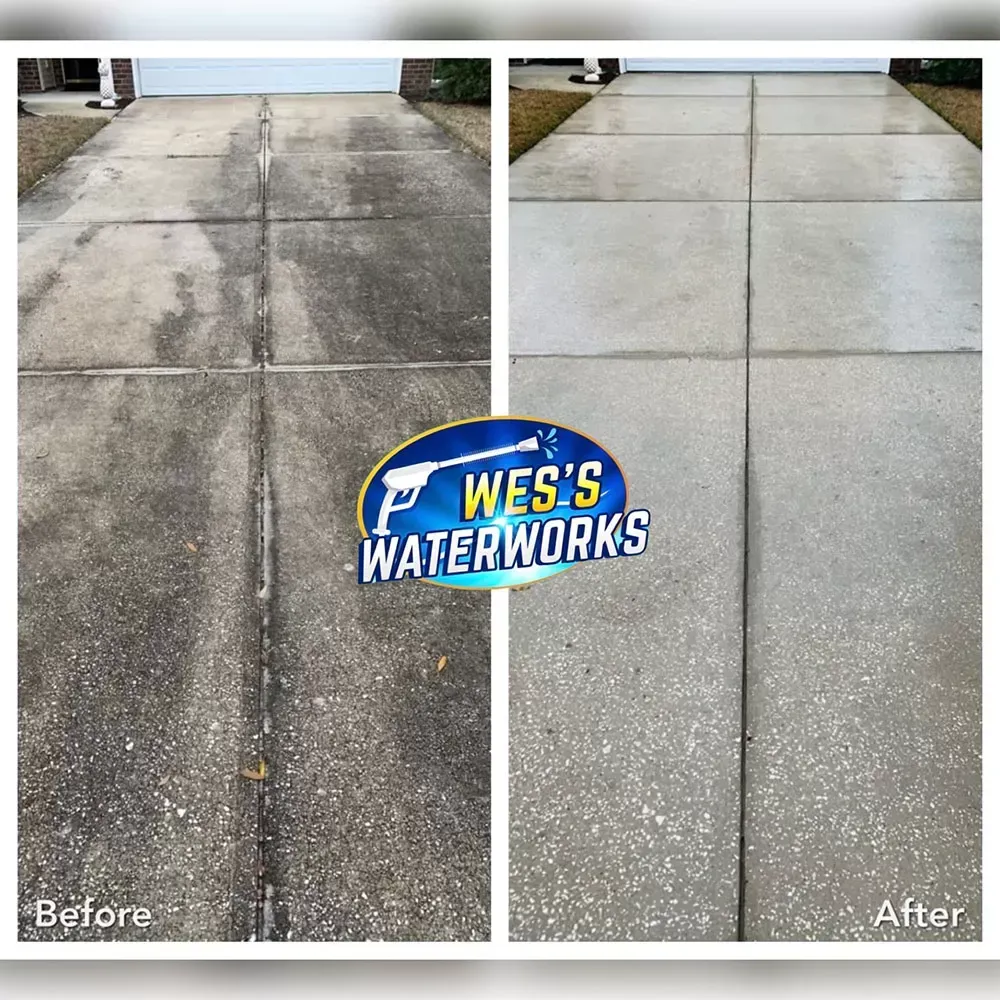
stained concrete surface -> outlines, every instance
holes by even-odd
[[[747,931],[752,939],[814,940],[849,939],[971,940],[981,934],[981,664],[980,609],[981,378],[979,356],[945,355],[752,360],[750,382],[750,554],[748,662],[747,878]],[[886,897],[900,907],[908,895],[933,906],[966,906],[968,915],[957,929],[872,928],[873,918]]]
[[[19,202],[19,217],[22,222],[100,223],[105,222],[247,220],[259,218],[258,169],[253,156],[170,158],[163,156],[141,156],[118,157],[109,152],[102,156],[74,155],[67,160],[43,184],[31,189]]]
[[[552,134],[518,159],[510,168],[509,193],[511,199],[558,200],[710,201],[747,199],[749,138],[738,135],[594,135]]]
[[[362,218],[488,215],[490,210],[489,187],[482,184],[484,164],[472,154],[464,151],[434,150],[430,151],[333,153],[328,155],[310,154],[275,156],[271,165],[271,185],[267,209],[268,219],[275,220],[330,218]]]
[[[515,940],[732,940],[736,937],[739,828],[744,372],[743,361],[520,358],[510,371],[511,412],[536,412],[542,399],[546,415],[592,434],[620,460],[630,481],[629,507],[651,510],[650,546],[644,555],[577,567],[511,597],[510,922]]]
[[[259,281],[259,223],[222,223],[71,225],[19,229],[18,307],[19,311],[18,365],[23,368],[43,369],[153,366],[250,365]]]
[[[682,216],[691,189],[642,191],[664,203],[593,205],[589,198],[633,198],[635,178],[661,169],[663,146],[638,143],[622,120],[620,136],[551,136],[511,167],[511,209],[511,402],[522,411],[540,399],[617,453],[636,488],[630,505],[650,508],[650,553],[632,561],[578,568],[511,598],[511,920],[517,939],[607,938],[789,940],[977,939],[981,932],[979,413],[981,154],[961,136],[943,134],[758,135],[724,171],[732,177],[753,160],[754,203],[696,205],[703,214]],[[701,670],[720,670],[728,602],[745,590],[717,567],[725,539],[746,543],[747,729],[733,731],[746,752],[745,897],[737,919],[738,862],[734,872],[724,817],[741,790],[739,755],[728,756],[724,736],[740,681],[690,693]],[[925,123],[925,109],[883,76],[754,76],[755,94],[809,94],[825,127],[858,133],[876,122]],[[615,82],[617,93],[662,94],[663,122],[675,121],[677,94],[738,91],[739,77],[630,73]],[[954,930],[873,928],[886,897],[901,909],[908,895],[929,906],[966,907],[966,919]],[[751,293],[741,332],[723,327],[736,302],[736,250],[718,227],[721,211],[742,209],[743,286]],[[721,503],[717,487],[700,496],[699,449],[711,456],[711,485],[732,479],[735,499],[749,461],[749,524],[739,503]],[[656,793],[662,825],[683,832],[681,845],[638,837],[642,799]],[[720,447],[719,424],[733,412],[749,419],[748,450]],[[700,373],[728,363],[749,371],[749,411],[737,379],[723,386]],[[658,678],[652,707],[625,703],[641,690],[629,667]],[[692,143],[689,175],[710,174],[718,162]],[[831,112],[830,96],[859,94],[857,118]],[[743,361],[710,360],[733,335],[742,340]],[[663,250],[686,245],[705,278],[693,289],[683,255]],[[603,143],[577,182],[579,140]],[[701,556],[713,567],[694,590],[685,574]],[[691,788],[709,805],[699,830]],[[712,842],[711,864],[697,852]],[[708,901],[693,917],[691,900]]]
[[[88,379],[64,376],[26,379],[20,385],[19,448],[19,927],[22,940],[242,940],[253,934],[255,902],[256,794],[238,772],[256,759],[256,610],[254,578],[256,477],[246,377]],[[52,898],[60,908],[82,905],[88,895],[107,905],[148,907],[151,927],[102,930],[35,927],[35,900]]]
[[[490,219],[482,218],[453,218],[346,220],[326,222],[273,223],[268,244],[269,303],[273,314],[269,348],[275,363],[359,363],[473,360],[489,360],[489,271]]]
[[[297,209],[280,178],[285,155],[329,176],[368,154],[305,157],[231,144],[234,132],[269,112],[263,98],[137,100],[106,148],[84,147],[20,203],[22,471],[20,562],[21,800],[20,934],[26,938],[62,936],[33,926],[33,900],[48,893],[59,902],[147,906],[154,916],[148,931],[109,930],[104,937],[179,940],[346,936],[483,938],[488,932],[489,892],[489,661],[483,600],[424,585],[362,597],[338,577],[348,556],[329,567],[315,560],[325,541],[354,555],[358,539],[353,513],[364,472],[409,434],[489,407],[488,377],[481,368],[384,368],[409,357],[452,364],[489,357],[489,220],[463,218],[463,202],[488,207],[489,173],[476,157],[461,155],[459,199],[452,198],[424,153],[392,152],[399,168],[366,180],[365,197],[383,205],[406,206],[411,219],[263,223],[260,166],[268,162],[267,197]],[[417,115],[392,94],[279,101],[290,112],[310,119],[314,134],[351,132],[350,117],[376,111],[384,135]],[[316,705],[283,696],[279,682],[322,688],[343,727],[330,744]],[[334,365],[365,359],[365,374],[273,372],[273,353]],[[362,603],[403,617],[411,659],[399,674],[396,639]],[[455,670],[425,678],[419,650],[446,644]],[[165,155],[181,135],[198,135],[202,153],[182,160]],[[270,649],[272,608],[279,679],[259,698]],[[39,375],[63,367],[136,369],[138,374]],[[383,698],[371,700],[365,664],[384,664]],[[240,775],[258,765],[263,738],[268,780],[261,784]],[[317,837],[316,816],[350,838]],[[136,155],[159,133],[165,146],[158,157]],[[321,775],[337,811],[310,792]],[[334,225],[343,226],[336,255],[323,255]],[[429,201],[408,197],[422,187],[433,192]],[[378,739],[385,755],[365,756]]]
[[[514,202],[510,206],[511,273],[511,351],[517,354],[593,354],[649,352],[742,354],[745,343],[746,307],[746,206],[739,203],[612,203]],[[577,247],[593,247],[595,252],[575,252]],[[640,257],[633,254],[636,246],[644,248]]]
[[[418,114],[344,117],[333,119],[275,117],[270,136],[271,149],[276,153],[362,152],[453,149],[461,148],[454,140],[429,120]]]
[[[271,428],[269,470],[276,525],[269,703],[273,772],[268,801],[269,824],[276,834],[268,849],[268,882],[274,898],[274,938],[292,940],[481,940],[489,937],[490,733],[489,729],[489,595],[422,585],[357,586],[357,495],[372,464],[402,441],[429,427],[489,411],[489,370],[468,368],[422,372],[378,371],[270,376],[264,415]],[[446,669],[437,672],[440,656],[448,656]]]

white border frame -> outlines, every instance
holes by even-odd
[[[26,959],[275,959],[701,959],[705,960],[840,959],[982,959],[994,956],[1000,944],[1000,924],[997,920],[998,800],[994,792],[1000,759],[1000,732],[996,724],[996,699],[1000,684],[995,670],[983,670],[983,941],[977,942],[631,942],[516,943],[507,941],[507,899],[500,879],[493,883],[493,940],[486,943],[394,942],[274,942],[265,947],[249,942],[17,942],[17,855],[17,787],[14,767],[8,765],[0,775],[0,788],[9,807],[0,819],[0,891],[9,903],[0,909],[0,957]],[[996,42],[842,41],[838,42],[580,41],[532,42],[123,42],[119,39],[87,42],[0,42],[8,55],[28,57],[42,45],[61,58],[132,49],[134,58],[183,54],[194,56],[350,58],[359,54],[417,58],[492,57],[494,82],[506,79],[510,50],[528,58],[574,57],[581,51],[616,51],[647,57],[675,49],[686,57],[722,58],[751,54],[773,59],[785,54],[882,56],[888,50],[898,57],[984,57],[985,131],[1000,135],[991,58],[1000,48]],[[492,329],[494,368],[502,367],[502,393],[494,381],[493,406],[506,402],[507,276],[496,277],[507,261],[506,148],[500,145],[506,134],[507,90],[494,90],[493,117],[492,241],[494,277]],[[17,661],[16,545],[12,528],[16,514],[16,487],[9,476],[0,492],[8,507],[8,531],[2,536],[4,596],[0,612],[9,665]],[[507,760],[506,725],[497,725],[497,711],[506,713],[508,628],[501,591],[492,595],[493,651],[493,761]],[[9,361],[1,371],[10,391],[0,395],[8,432],[0,439],[9,468],[16,468],[16,337],[7,337],[1,347]],[[995,273],[998,266],[995,200],[998,178],[985,151],[983,243],[984,273]],[[1,741],[7,762],[17,761],[17,675],[13,668],[4,671],[0,695]],[[493,870],[507,859],[506,808],[493,808]],[[995,603],[993,535],[984,521],[984,607]],[[9,266],[0,275],[5,288],[8,329],[16,330],[16,267]],[[990,341],[996,318],[995,286],[984,281],[984,341]],[[983,616],[983,664],[993,662],[997,642],[991,616]],[[6,213],[9,264],[15,259],[16,206],[10,200],[0,211]],[[994,510],[989,462],[984,467],[983,511]],[[994,416],[990,393],[984,393],[984,431],[988,440]],[[983,384],[989,386],[992,352],[984,352]],[[8,142],[5,154],[10,169],[16,158],[15,144]],[[494,796],[505,766],[494,766]],[[7,71],[16,73],[16,62],[10,60]]]

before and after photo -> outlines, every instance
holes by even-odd
[[[982,940],[982,61],[873,58],[677,58],[677,47],[597,58],[521,58],[513,43],[504,58],[169,59],[18,59],[18,937],[20,941],[269,942],[942,942]],[[490,280],[506,267],[507,311],[494,316]],[[508,705],[490,697],[496,663],[506,664]],[[490,183],[505,168],[510,204],[495,204]],[[648,517],[599,522],[604,503]],[[537,542],[544,571],[508,550]],[[511,417],[490,411],[497,385],[506,386]],[[490,890],[499,864],[507,874],[507,899]],[[469,537],[468,566],[455,563],[460,532]],[[499,226],[510,260],[490,259]],[[510,788],[491,782],[503,753]],[[499,845],[494,813],[510,818]],[[510,150],[491,148],[506,124]]]

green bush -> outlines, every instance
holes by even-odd
[[[927,64],[921,68],[919,80],[934,84],[956,84],[974,87],[982,87],[982,59],[942,59],[940,60],[926,60]]]
[[[441,101],[454,102],[487,103],[490,99],[491,64],[489,59],[444,59],[435,61],[435,75],[439,81],[434,90],[433,96]]]

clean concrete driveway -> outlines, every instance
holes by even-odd
[[[511,167],[511,411],[537,410],[593,433],[619,457],[631,478],[631,503],[652,511],[651,545],[642,558],[580,568],[511,598],[511,928],[517,939],[971,939],[980,936],[980,450],[981,156],[977,149],[885,75],[629,75],[619,78]],[[929,906],[965,906],[968,914],[957,929],[872,928],[882,901],[911,896]]]
[[[486,166],[394,95],[154,99],[135,102],[20,203],[20,650],[20,936],[93,939],[93,930],[35,927],[34,900],[148,907],[152,926],[101,931],[101,937],[160,939],[483,939],[489,928],[489,654],[487,597],[424,586],[359,588],[355,581],[357,493],[370,466],[399,442],[433,425],[489,411],[489,175]],[[266,782],[241,775],[266,760]]]

